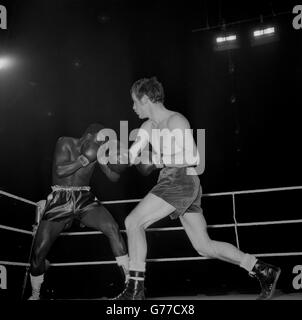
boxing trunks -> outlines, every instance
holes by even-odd
[[[193,167],[164,167],[160,172],[158,180],[156,185],[151,189],[150,193],[154,194],[164,200],[170,204],[175,208],[174,212],[170,214],[170,219],[175,219],[187,212],[202,212],[201,205],[201,199],[202,191],[199,178],[197,174],[191,175],[187,173],[196,173]]]
[[[55,185],[57,186],[52,186],[52,192],[48,195],[46,203],[44,210],[42,214],[42,220],[62,222],[63,221],[67,223],[71,222],[75,219],[80,220],[88,213],[92,210],[96,209],[101,210],[103,206],[90,191],[90,187],[86,186],[75,187],[65,186],[59,186]]]

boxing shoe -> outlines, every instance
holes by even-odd
[[[130,270],[129,275],[129,279],[123,292],[111,300],[145,300],[145,296],[144,289],[145,291],[144,284],[144,272],[134,271]]]
[[[118,266],[120,271],[120,273],[125,284],[128,282],[130,276],[129,275],[129,270],[126,270],[123,266],[119,265],[121,266]]]
[[[279,276],[280,276],[281,270],[280,268],[269,264],[267,264],[259,260],[257,260],[257,261],[253,269],[252,268],[251,276],[256,277],[260,283],[261,288],[261,292],[257,299],[258,300],[267,300],[271,299],[274,293]]]
[[[29,296],[28,300],[40,300],[40,290],[38,290],[32,289],[32,293],[30,297]]]

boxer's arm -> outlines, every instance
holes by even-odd
[[[117,182],[119,180],[120,176],[121,175],[113,171],[106,165],[99,164],[101,169],[108,178],[109,180],[113,182]]]
[[[199,160],[199,154],[191,131],[189,122],[188,121],[184,116],[178,114],[171,117],[168,122],[168,129],[171,131],[175,130],[176,134],[173,134],[173,138],[175,139],[175,143],[172,143],[171,150],[171,156],[176,155],[179,153],[181,153],[185,152],[190,149],[190,152],[193,152],[193,154],[197,154]]]
[[[137,170],[143,175],[146,176],[150,175],[155,169],[157,169],[156,165],[152,164],[142,164],[140,163],[136,165]]]
[[[145,121],[139,130],[135,140],[133,144],[131,146],[129,150],[129,157],[130,165],[133,165],[138,157],[141,153],[143,149],[147,146],[150,141],[151,133],[152,126],[151,121]]]
[[[155,170],[163,167],[158,158],[154,152],[152,152],[152,148],[149,148],[149,146],[146,146],[141,155],[140,158],[141,161],[137,164],[136,165],[137,170],[143,175],[146,176],[150,174]]]
[[[56,174],[61,178],[69,176],[73,174],[78,170],[84,166],[85,166],[85,159],[83,159],[79,158],[73,161],[70,160],[71,153],[69,144],[66,138],[60,138],[57,143],[56,145],[55,154],[55,166]],[[89,164],[88,162],[87,165]]]

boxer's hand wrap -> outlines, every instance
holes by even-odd
[[[89,165],[90,163],[90,162],[84,155],[80,155],[78,158],[78,159],[80,162],[83,168],[84,167],[85,167]]]

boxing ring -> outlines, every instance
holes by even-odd
[[[229,197],[232,202],[232,223],[218,224],[210,224],[207,228],[233,228],[234,233],[236,240],[236,245],[240,250],[240,242],[238,228],[253,227],[275,225],[285,225],[302,223],[302,219],[289,219],[255,222],[239,222],[237,218],[236,209],[236,200],[240,195],[249,194],[270,193],[274,192],[287,191],[302,190],[302,186],[293,186],[291,187],[272,188],[214,193],[203,194],[203,197]],[[23,284],[21,300],[24,298],[24,293],[28,279],[29,274],[30,260],[35,234],[40,219],[36,209],[36,220],[32,231],[0,224],[0,229],[12,232],[25,234],[32,237],[30,250],[28,254],[28,262],[12,261],[0,261],[0,265],[9,266],[17,266],[26,268]],[[63,263],[50,263],[50,266],[56,267],[79,266],[99,265],[110,264],[116,264],[116,260],[112,261],[93,261],[88,262],[83,261]],[[184,261],[193,261],[211,259],[207,257],[200,256],[196,257],[181,257],[169,258],[147,259],[147,262],[158,263]],[[258,257],[285,257],[302,256],[302,251],[294,251],[292,252],[279,252],[251,253]],[[31,205],[37,209],[39,206],[39,202],[37,203],[10,193],[0,190],[0,196],[8,197]],[[86,236],[90,235],[101,234],[101,231],[84,231],[82,232],[62,232],[59,236]],[[159,232],[182,231],[184,227],[165,227],[161,228],[148,228],[146,232]],[[127,200],[101,201],[105,205],[110,205],[130,203],[137,203],[142,199],[131,199]],[[242,295],[241,297],[227,296],[215,298],[219,300],[240,299],[255,299],[255,295]],[[169,298],[165,297],[165,299],[174,299],[172,300],[183,299],[207,300],[211,298],[201,297],[173,297]],[[279,299],[302,299],[302,293],[301,291],[297,295],[293,294]],[[158,298],[153,298],[150,300],[155,300]],[[120,231],[125,233],[125,230]],[[216,299],[212,297],[211,299]]]

